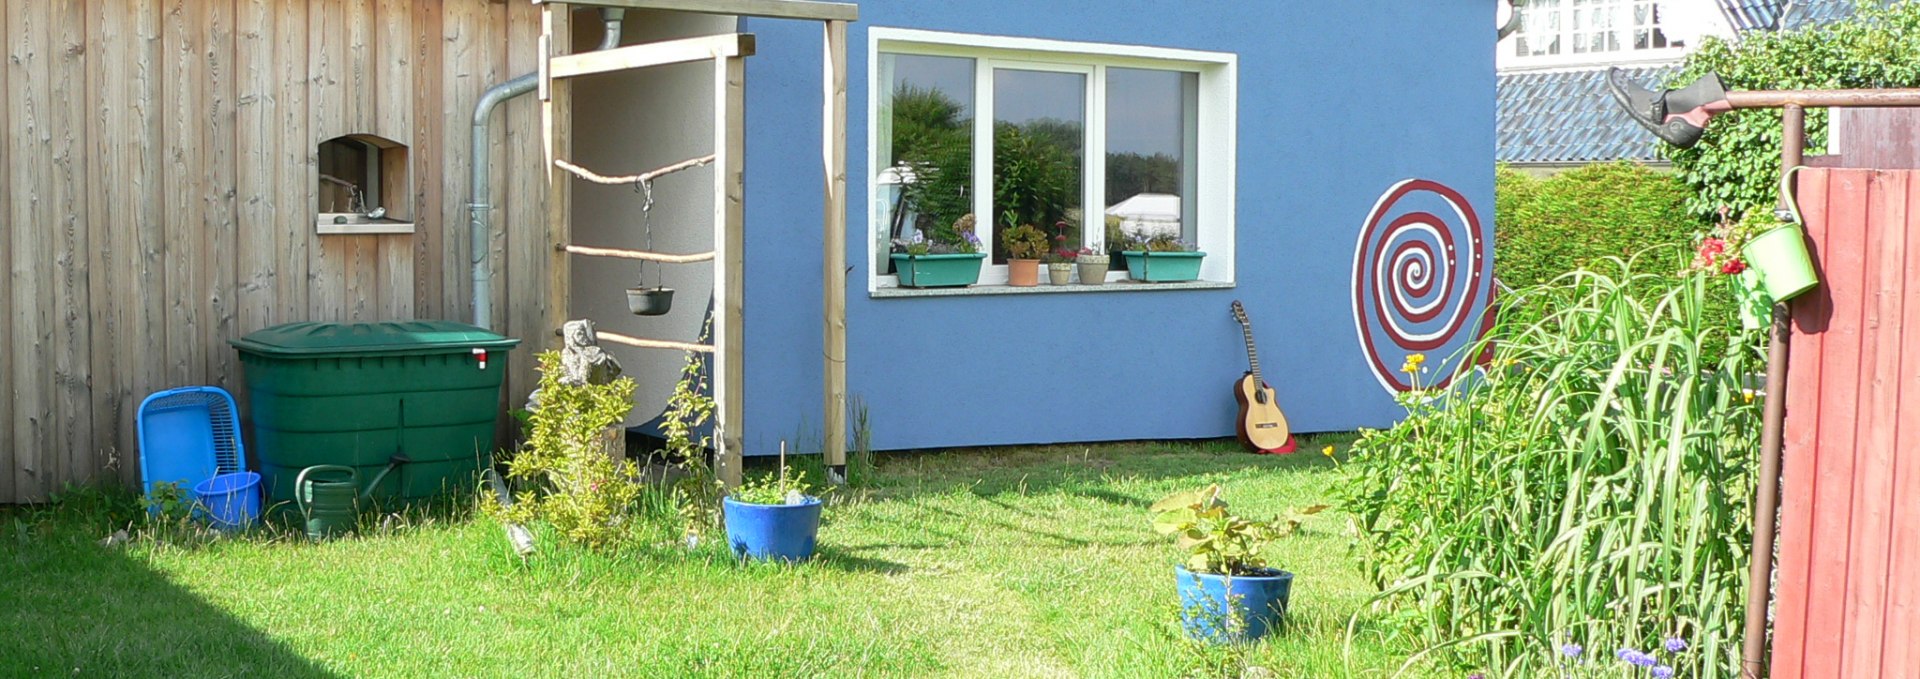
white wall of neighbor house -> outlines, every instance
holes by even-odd
[[[712,152],[713,65],[694,63],[581,77],[574,84],[573,156],[576,163],[607,176],[634,174]],[[657,278],[676,290],[672,311],[665,316],[645,317],[629,314],[624,291],[642,281],[641,262],[597,257],[577,257],[573,260],[570,318],[591,318],[599,330],[647,338],[694,341],[701,332],[712,290],[713,263],[645,265],[645,285],[653,286]],[[705,252],[712,249],[712,181],[709,167],[700,167],[666,176],[653,182],[652,250],[673,253]],[[573,238],[577,244],[645,250],[647,234],[643,224],[644,194],[632,188],[578,182],[573,191]],[[605,344],[638,386],[629,425],[646,422],[661,412],[686,360],[681,352]],[[661,11],[629,10],[625,16],[622,44],[634,44],[736,31],[736,17]],[[583,12],[574,17],[575,45],[598,42],[602,25]]]
[[[1611,65],[1650,65],[1677,61],[1706,37],[1734,38],[1737,34],[1717,0],[1530,0],[1519,10],[1522,27],[1498,43],[1496,65],[1501,71],[1563,70],[1585,69]],[[1499,15],[1503,21],[1508,14],[1503,8]],[[1660,38],[1656,39],[1650,31],[1657,28]]]

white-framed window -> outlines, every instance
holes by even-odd
[[[1675,18],[1663,0],[1529,0],[1518,8],[1520,27],[1502,44],[1501,63],[1508,67],[1552,67],[1671,60],[1685,55],[1686,43],[1673,31]]]
[[[1108,252],[1119,235],[1174,235],[1206,252],[1200,279],[1215,282],[1233,281],[1236,56],[1228,53],[875,27],[869,30],[869,233],[870,291],[897,285],[889,256],[895,243],[969,222],[987,257],[979,284],[1004,285],[1007,276],[1000,236],[1009,223],[1031,223],[1067,238],[1058,247]],[[1122,257],[1112,257],[1109,280],[1125,278]]]

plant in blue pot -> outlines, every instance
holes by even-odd
[[[1221,494],[1218,484],[1169,496],[1151,506],[1153,528],[1158,534],[1174,536],[1186,557],[1173,571],[1180,603],[1182,627],[1192,639],[1220,643],[1257,641],[1285,620],[1294,574],[1267,565],[1260,552],[1272,541],[1296,532],[1303,517],[1326,509],[1324,504],[1293,511],[1284,520],[1264,521],[1250,519],[1231,513]]]
[[[930,234],[916,232],[909,239],[895,239],[890,257],[901,287],[929,288],[940,287],[964,287],[977,283],[986,253],[981,252],[981,242],[975,232],[975,219],[967,213],[946,229],[936,229]]]
[[[1172,234],[1156,234],[1134,233],[1126,235],[1120,245],[1130,279],[1143,282],[1181,282],[1198,280],[1205,253],[1198,251],[1195,245]]]
[[[723,520],[728,542],[736,556],[744,559],[782,561],[792,563],[804,562],[812,558],[815,552],[823,505],[821,500],[811,494],[804,472],[790,472],[785,464],[785,445],[783,441],[778,474],[747,481],[723,500]]]

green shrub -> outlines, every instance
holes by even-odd
[[[1920,86],[1920,3],[1904,1],[1879,8],[1868,2],[1850,19],[1802,31],[1746,34],[1738,44],[1709,38],[1687,56],[1683,69],[1667,83],[1673,88],[1690,82],[1710,70],[1719,73],[1728,89],[1906,88]],[[1690,213],[1703,221],[1725,206],[1740,214],[1755,208],[1771,209],[1776,204],[1782,129],[1780,110],[1743,110],[1717,116],[1698,145],[1691,149],[1663,148],[1680,178],[1695,190],[1686,203]],[[1826,147],[1828,114],[1821,109],[1807,110],[1807,140],[1812,154]]]
[[[1409,418],[1389,430],[1365,432],[1346,466],[1341,499],[1356,518],[1363,566],[1398,613],[1391,624],[1455,665],[1494,676],[1554,676],[1562,644],[1578,644],[1603,655],[1620,648],[1651,650],[1668,637],[1683,637],[1693,648],[1683,654],[1660,656],[1684,677],[1737,677],[1760,403],[1741,387],[1764,366],[1761,334],[1711,320],[1703,302],[1724,295],[1725,277],[1678,275],[1664,265],[1649,273],[1612,261],[1505,296],[1491,338],[1498,352],[1488,373],[1453,392],[1408,397]],[[1677,253],[1655,251],[1663,263]]]
[[[1496,173],[1496,276],[1509,287],[1524,287],[1542,283],[1585,266],[1597,264],[1608,257],[1629,258],[1649,248],[1695,243],[1702,223],[1689,217],[1683,207],[1691,191],[1673,176],[1632,163],[1591,164],[1540,180],[1503,166]]]
[[[512,507],[503,507],[489,500],[481,503],[488,513],[500,519],[523,524],[541,520],[550,524],[566,539],[591,548],[615,547],[631,534],[635,505],[643,491],[634,462],[609,454],[609,440],[618,441],[618,427],[631,409],[635,382],[623,376],[606,385],[572,385],[561,382],[560,352],[548,351],[539,354],[539,408],[528,414],[528,443],[507,462],[507,476],[522,486]]]

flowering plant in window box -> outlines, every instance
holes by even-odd
[[[974,231],[975,221],[971,213],[958,218],[951,228],[935,233],[933,239],[917,232],[912,239],[896,239],[893,243],[894,251],[890,256],[898,275],[899,284],[904,287],[963,287],[977,283],[985,253],[980,252],[981,243]]]
[[[1197,281],[1205,253],[1198,251],[1193,244],[1172,235],[1155,235],[1135,234],[1123,239],[1122,254],[1126,260],[1130,279],[1138,281],[1155,282]]]
[[[1098,252],[1088,247],[1082,247],[1075,255],[1074,260],[1079,271],[1080,280],[1084,284],[1097,285],[1105,283],[1105,276],[1110,264],[1110,256],[1103,252]]]

